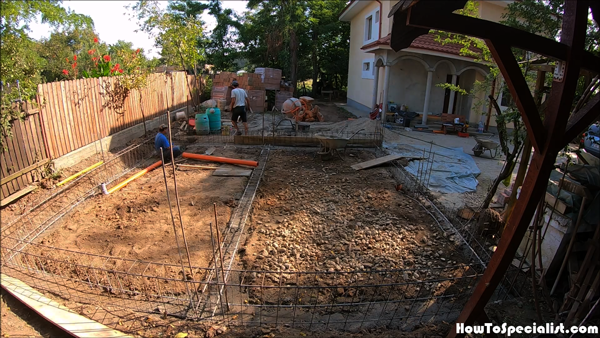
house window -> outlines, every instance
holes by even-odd
[[[374,79],[375,69],[374,65],[374,61],[375,60],[372,59],[368,60],[363,60],[362,67],[362,78],[365,79]]]
[[[379,37],[380,10],[374,10],[366,15],[365,17],[364,44],[372,42],[378,39]]]

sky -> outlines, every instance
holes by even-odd
[[[142,32],[134,32],[139,29],[135,21],[130,20],[130,12],[125,8],[137,1],[75,1],[63,0],[62,7],[69,8],[78,14],[84,14],[90,16],[94,22],[95,30],[98,34],[101,41],[109,44],[113,44],[120,40],[133,43],[133,48],[143,48],[146,56],[150,58],[159,56],[160,50],[154,46],[154,39],[147,34]],[[31,32],[28,34],[35,39],[48,38],[51,32],[50,27],[46,24],[41,24],[39,21],[30,23]],[[238,1],[230,0],[222,1],[223,8],[230,8],[239,14],[245,11],[247,1],[243,0]],[[201,19],[205,22],[205,27],[209,32],[216,24],[215,19],[211,16],[204,14]],[[167,3],[165,0],[163,3],[166,8]]]

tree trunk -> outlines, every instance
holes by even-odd
[[[483,203],[481,209],[484,210],[488,208],[491,201],[495,194],[500,183],[509,176],[514,168],[513,165],[521,146],[520,142],[515,142],[514,147],[512,152],[508,151],[506,126],[504,121],[497,124],[497,126],[502,150],[506,157],[504,168],[494,182]],[[494,107],[498,116],[503,115],[496,100],[490,96],[490,100]],[[517,133],[519,128],[516,122],[513,133]]]
[[[313,31],[312,38],[313,42],[312,61],[313,74],[312,79],[312,95],[316,97],[316,93],[318,77],[319,70],[318,68],[317,47],[317,36],[318,36],[316,31]]]
[[[290,33],[290,49],[291,61],[290,78],[291,84],[293,88],[295,93],[297,94],[297,73],[298,55],[297,57],[298,42],[296,37],[296,33],[293,28]]]
[[[147,130],[146,123],[146,119],[143,107],[142,100],[142,94],[141,90],[138,90],[139,94],[139,100],[140,110],[142,115],[144,130],[144,136],[147,137]]]

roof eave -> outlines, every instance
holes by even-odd
[[[371,3],[371,1],[368,1],[352,0],[340,14],[338,18],[339,18],[340,21],[345,21],[350,22],[354,17],[357,14],[363,9]]]

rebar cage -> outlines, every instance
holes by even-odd
[[[470,263],[466,264],[443,264],[422,269],[288,272],[278,271],[251,271],[232,268],[244,226],[268,159],[269,147],[263,146],[259,167],[253,171],[240,202],[233,213],[220,244],[226,264],[218,265],[215,258],[209,267],[191,266],[191,278],[186,276],[187,266],[129,259],[125,257],[100,255],[63,249],[44,244],[43,236],[53,230],[64,216],[90,197],[101,192],[99,187],[101,183],[109,184],[136,168],[148,163],[154,151],[151,139],[120,151],[97,168],[83,175],[59,190],[49,191],[25,213],[2,228],[1,259],[3,273],[19,279],[36,289],[76,303],[124,309],[144,313],[158,313],[183,319],[204,320],[226,320],[229,325],[243,325],[283,324],[313,330],[329,328],[354,331],[369,327],[405,328],[410,325],[453,320],[457,317],[484,269],[489,257],[482,254],[485,249],[472,246],[476,237],[458,225],[452,215],[437,207],[426,197],[426,179],[431,167],[431,160],[424,160],[422,173],[417,178],[395,164],[390,169],[397,182],[403,184],[406,193],[423,205],[432,205],[426,209],[444,232],[453,239]],[[233,143],[233,136],[209,135],[198,137],[201,144],[222,143],[225,137]],[[382,133],[363,136],[375,146],[382,140]],[[181,278],[173,278],[172,272],[178,272]],[[510,295],[505,287],[503,297]]]

